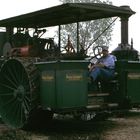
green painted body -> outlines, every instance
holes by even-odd
[[[120,93],[121,97],[125,97],[129,99],[131,102],[132,103],[140,103],[140,62],[136,61],[118,61],[116,65],[116,69],[117,69],[120,86]]]
[[[38,63],[35,65],[39,68],[40,74],[40,101],[41,105],[44,109],[47,108],[57,109],[74,108],[84,107],[87,105],[88,85],[88,80],[87,75],[88,73],[87,68],[87,64],[89,64],[85,61],[75,60],[77,61],[54,61],[50,62]]]

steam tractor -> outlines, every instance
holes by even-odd
[[[46,120],[52,119],[54,113],[63,115],[70,114],[77,118],[88,115],[96,117],[96,116],[101,115],[105,112],[112,112],[120,110],[128,110],[134,106],[139,106],[140,102],[140,63],[138,53],[138,51],[133,48],[133,43],[129,44],[128,39],[128,23],[129,17],[136,13],[128,6],[121,6],[119,7],[105,4],[89,3],[68,3],[34,12],[13,17],[2,20],[0,20],[0,26],[2,30],[0,34],[0,113],[2,119],[6,124],[14,128],[22,128],[28,124],[36,123],[39,121],[38,117]],[[98,88],[96,88],[89,79],[88,70],[89,60],[83,49],[82,51],[79,44],[78,35],[79,31],[77,25],[77,48],[74,49],[69,39],[68,44],[65,48],[61,43],[61,25],[105,18],[109,18],[111,17],[119,17],[121,25],[121,41],[117,48],[111,52],[117,57],[116,68],[116,74],[114,78],[103,84],[98,83]],[[52,26],[58,26],[59,32],[59,39],[58,44],[54,43],[54,38],[45,38],[46,28]],[[65,52],[62,52],[62,48],[64,48]],[[98,46],[96,49],[100,50]]]

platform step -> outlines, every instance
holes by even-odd
[[[93,109],[100,108],[102,106],[100,105],[89,105],[85,107],[88,109]]]
[[[118,107],[120,105],[117,103],[108,103],[108,107]]]
[[[94,105],[99,104],[103,104],[105,101],[104,97],[96,96],[97,97],[93,96],[95,97],[89,97],[88,100],[88,105]]]
[[[89,105],[85,107],[88,109],[92,109],[105,108],[115,108],[119,106],[119,104],[117,103],[104,103],[106,104],[101,104]]]
[[[88,94],[88,97],[100,97],[109,96],[111,94],[107,93],[91,93],[93,94]]]

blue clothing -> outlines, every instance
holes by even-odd
[[[108,56],[104,56],[100,58],[98,62],[97,62],[98,64],[101,63],[105,65],[105,67],[96,67],[90,72],[90,76],[92,77],[94,81],[98,79],[104,80],[108,80],[114,77],[115,69],[115,65],[116,57],[114,55],[110,55],[110,53]]]
[[[104,56],[100,58],[98,62],[96,63],[103,63],[106,67],[106,68],[110,69],[114,69],[115,68],[115,64],[116,58],[114,55],[110,55],[109,53],[109,55],[104,57]]]

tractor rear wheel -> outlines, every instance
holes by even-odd
[[[28,121],[29,116],[31,111],[32,110],[37,106],[38,102],[38,90],[39,84],[38,82],[39,74],[35,65],[28,59],[15,59],[11,59],[5,60],[2,65],[0,71],[0,114],[2,118],[3,121],[10,126],[14,128],[22,128]]]

